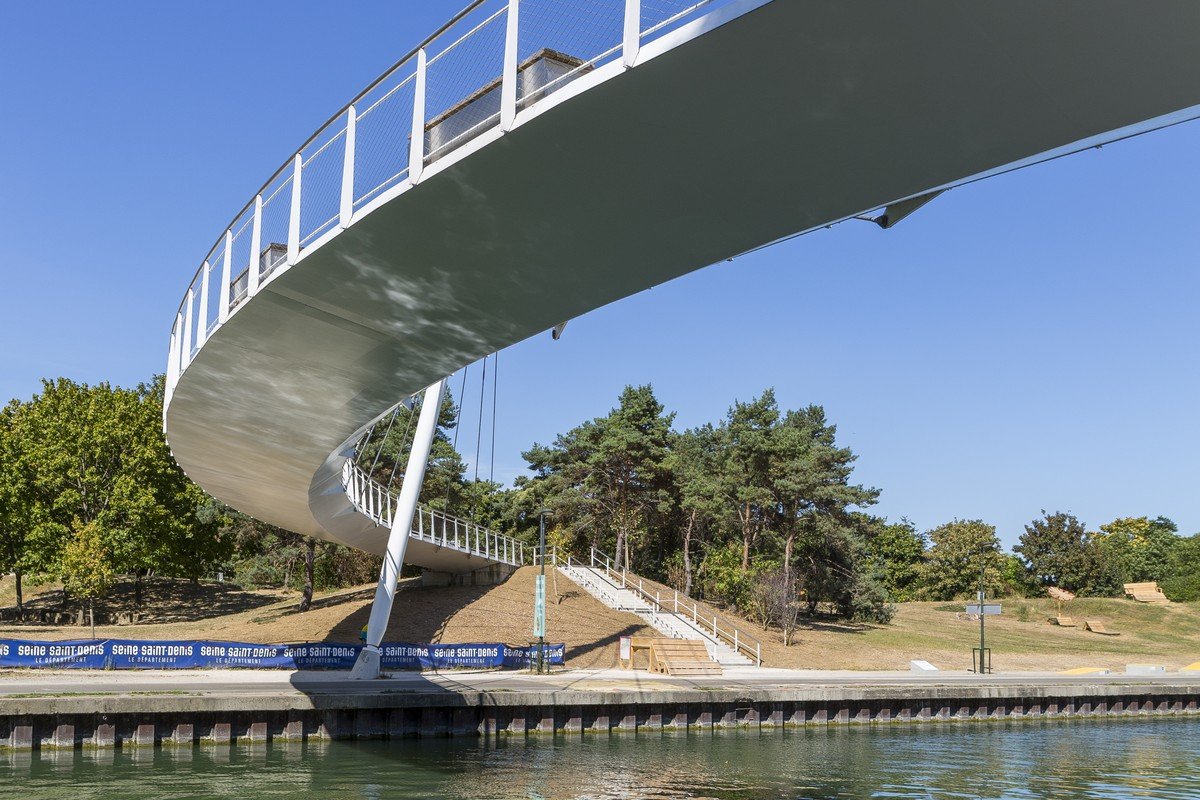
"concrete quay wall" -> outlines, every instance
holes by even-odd
[[[1152,715],[1194,715],[1200,712],[1200,685],[1099,685],[1034,687],[833,687],[757,690],[455,692],[364,692],[360,694],[174,695],[47,696],[0,699],[0,748],[23,750],[84,747],[187,746],[199,743],[230,744],[309,739],[381,739],[406,737],[572,735],[736,728],[779,728],[809,725],[856,725],[1026,719],[1122,717]]]

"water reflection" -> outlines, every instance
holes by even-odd
[[[783,732],[678,733],[464,741],[443,739],[348,743],[285,743],[253,746],[63,751],[0,754],[0,784],[22,800],[111,798],[238,798],[242,800],[341,798],[372,800],[400,798],[708,798],[720,800],[772,798],[997,798],[1162,798],[1200,798],[1198,719],[1153,719],[1125,721],[1035,722],[857,728],[817,728]]]

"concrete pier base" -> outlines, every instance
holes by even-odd
[[[224,694],[217,693],[89,696],[0,696],[0,747],[15,750],[174,746],[201,744],[223,748],[242,743],[295,742],[311,739],[389,739],[409,737],[522,737],[544,735],[592,736],[631,733],[663,735],[730,729],[772,730],[809,725],[984,724],[1014,720],[1192,715],[1200,713],[1200,683],[1012,685],[822,686],[707,688],[671,688],[576,690],[559,686],[526,690],[448,689],[431,684],[419,691],[396,691],[380,681],[362,685],[347,682],[329,692],[301,691]]]

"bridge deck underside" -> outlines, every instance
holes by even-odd
[[[1147,5],[1107,0],[1055,3],[1027,0],[985,4],[939,0],[775,0],[686,41],[659,43],[632,70],[597,69],[592,87],[528,118],[504,135],[486,135],[433,167],[420,183],[390,200],[282,272],[214,334],[179,380],[166,415],[166,431],[176,458],[192,478],[227,503],[269,523],[380,553],[387,533],[351,510],[338,482],[342,444],[405,395],[487,354],[577,315],[761,244],[1085,139],[1200,104],[1199,3],[1188,0]]]

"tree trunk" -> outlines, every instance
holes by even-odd
[[[89,618],[91,630],[91,639],[95,640],[94,602],[94,598],[89,598]]]
[[[794,529],[790,529],[785,542],[785,550],[783,566],[785,584],[791,588],[791,580],[792,558],[795,535]]]
[[[685,573],[685,580],[683,589],[683,593],[689,597],[691,594],[692,572],[690,552],[690,545],[696,517],[698,513],[694,508],[689,517],[688,524],[685,530],[683,545],[683,558]]]
[[[24,617],[23,597],[22,574],[20,570],[14,570],[15,582],[16,604],[18,619],[23,621]]]
[[[750,503],[745,503],[741,515],[743,545],[742,562],[742,569],[748,572],[752,533]]]
[[[316,543],[315,539],[309,538],[306,543],[305,556],[305,585],[299,605],[299,612],[307,612],[311,606],[313,591],[314,571],[315,549]]]
[[[134,579],[134,594],[135,608],[140,610],[142,606],[142,587],[140,570],[135,570]]]
[[[624,563],[622,559],[625,545],[625,533],[623,529],[618,529],[615,552],[614,556],[615,560],[615,570],[620,572]],[[626,570],[629,566],[625,564]]]

